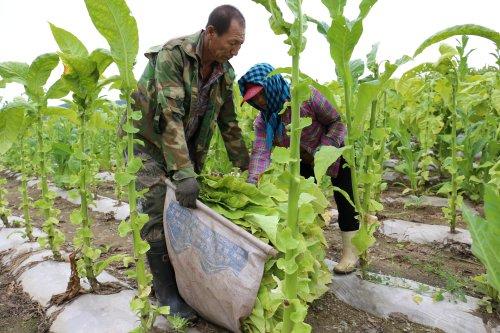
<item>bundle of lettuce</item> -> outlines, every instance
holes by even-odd
[[[300,195],[298,203],[298,222],[299,234],[298,239],[292,237],[287,225],[288,193],[290,174],[282,165],[275,165],[260,177],[257,186],[246,182],[246,174],[231,173],[219,176],[211,175],[204,175],[201,180],[202,186],[200,198],[206,205],[263,241],[273,246],[278,252],[278,256],[268,259],[255,305],[252,314],[241,324],[244,332],[275,332],[280,330],[283,313],[283,306],[287,301],[283,291],[283,282],[286,270],[297,269],[298,279],[298,300],[296,310],[306,315],[308,304],[317,299],[328,290],[327,284],[331,282],[331,275],[324,262],[327,244],[323,233],[324,221],[320,214],[324,212],[329,202],[311,178],[307,179],[300,177]],[[292,246],[297,249],[296,266],[285,261],[285,253]]]

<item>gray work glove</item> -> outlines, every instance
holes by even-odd
[[[180,180],[177,184],[175,192],[176,198],[180,205],[190,208],[196,208],[196,202],[200,190],[199,185],[197,181],[194,177],[191,177]]]

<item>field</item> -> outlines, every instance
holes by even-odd
[[[393,76],[398,67],[413,60],[407,55],[392,63],[378,58],[376,44],[364,59],[350,59],[363,30],[363,22],[376,0],[363,0],[359,16],[350,22],[343,12],[344,6],[325,3],[332,22],[321,22],[302,13],[301,1],[287,1],[295,20],[286,22],[276,1],[254,1],[269,10],[273,32],[286,36],[293,67],[278,69],[291,83],[290,148],[274,147],[270,166],[255,185],[247,183],[247,174],[231,164],[219,129],[215,129],[204,167],[198,178],[201,185],[200,201],[276,250],[276,255],[267,259],[252,313],[237,324],[246,332],[500,332],[500,75],[499,32],[474,24],[451,27],[426,38],[412,56],[439,45],[439,60],[417,64],[399,77]],[[136,190],[136,175],[144,163],[133,154],[141,114],[130,98],[138,83],[132,71],[138,51],[138,27],[124,0],[84,0],[95,28],[107,41],[110,48],[90,51],[71,31],[49,24],[60,51],[41,55],[30,64],[13,61],[0,63],[0,296],[0,332],[69,332],[90,331],[175,332],[226,332],[202,317],[192,324],[169,314],[169,308],[156,305],[145,255],[150,245],[139,234],[149,217],[138,209],[143,191]],[[310,97],[312,87],[321,93],[337,110],[348,130],[342,147],[323,145],[313,156],[315,179],[299,176],[301,130],[311,124],[311,119],[299,117],[299,106]],[[361,226],[353,241],[360,258],[359,269],[349,275],[332,275],[332,266],[341,259],[342,244],[333,192],[342,190],[332,186],[326,170],[341,154],[351,169],[354,191],[350,200]],[[336,68],[329,83],[320,83],[300,71],[300,56],[306,42],[301,36],[306,23],[327,39]],[[247,150],[251,151],[255,135],[252,123],[259,112],[244,103],[235,83],[233,100]],[[491,65],[477,69],[468,66],[470,37],[492,41]],[[26,93],[11,101],[2,101],[1,88],[21,84]],[[47,81],[60,62],[65,68],[60,78],[50,86]],[[106,98],[106,90],[118,90],[122,99],[116,102]],[[106,68],[115,63],[120,75],[106,77]]]
[[[484,272],[484,266],[471,254],[470,246],[458,243],[445,244],[441,243],[420,244],[404,241],[400,241],[376,232],[377,243],[370,251],[371,263],[369,271],[408,279],[440,288],[445,292],[451,292],[456,302],[461,302],[465,294],[481,298],[482,294],[476,290],[472,277]],[[383,319],[353,307],[339,300],[331,290],[311,305],[306,321],[311,324],[315,332],[344,332],[351,331],[366,332],[370,331],[385,332],[439,332],[439,329],[417,324],[409,320],[403,315],[395,313],[389,318]],[[3,294],[2,327],[16,327],[9,332],[36,332],[38,327],[44,327],[49,320],[40,309],[39,305],[30,301],[28,296],[21,297],[19,288],[9,278],[1,282],[7,292]],[[119,222],[114,218],[113,213],[91,212],[96,236],[94,242],[97,247],[110,247],[106,256],[122,252],[131,254],[132,245],[130,240],[119,237],[117,230]],[[396,218],[428,224],[447,225],[440,208],[425,205],[405,209],[401,203],[385,204],[384,210],[377,215],[382,221],[389,218]],[[334,217],[324,232],[329,244],[327,257],[333,260],[339,260],[341,248],[340,234]],[[69,222],[69,212],[78,206],[58,197],[55,201],[55,206],[61,210],[60,227],[67,239],[72,239],[76,228]],[[17,207],[20,203],[17,191],[20,183],[15,176],[2,174],[9,181],[6,187],[9,193],[7,197],[13,215],[18,216],[23,214]],[[98,185],[95,194],[114,198],[114,183],[105,180]],[[498,325],[500,319],[497,312],[490,314],[483,308],[476,314],[492,326]],[[124,272],[126,268],[120,264],[114,264],[107,270],[134,286],[136,281],[127,278]],[[194,327],[202,332],[221,332],[225,330],[200,320]],[[384,192],[383,198],[400,198],[401,187],[395,185]],[[33,222],[36,227],[41,227],[44,219],[33,209]],[[35,186],[29,189],[29,196],[35,199],[39,197],[40,191]],[[466,228],[466,224],[459,219],[458,228]],[[473,206],[476,210],[482,211],[482,204]],[[70,252],[72,248],[69,244],[62,248]],[[18,327],[20,317],[24,318],[22,327]]]

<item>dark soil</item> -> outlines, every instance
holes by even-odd
[[[310,306],[306,322],[311,325],[313,332],[335,333],[340,332],[355,332],[378,333],[413,332],[417,333],[430,332],[442,332],[442,330],[434,328],[430,328],[410,321],[402,314],[393,314],[387,319],[376,317],[363,311],[354,308],[342,302],[331,292],[327,292],[324,296],[316,301]]]
[[[49,327],[47,318],[46,318],[42,307],[36,302],[32,301],[29,297],[18,284],[14,282],[10,275],[6,272],[4,268],[0,266],[0,333],[38,333],[47,332]]]
[[[382,194],[382,199],[384,210],[378,214],[379,220],[390,219],[398,219],[420,223],[442,225],[448,226],[449,225],[443,214],[442,207],[436,207],[423,204],[420,205],[416,204],[412,205],[411,202],[405,206],[405,203],[395,202],[389,202],[394,198],[409,198],[402,195],[403,188],[395,185],[390,185]],[[483,204],[474,204],[466,199],[466,203],[482,216],[483,214]],[[467,223],[463,220],[460,210],[457,213],[457,227],[460,228],[467,229]]]

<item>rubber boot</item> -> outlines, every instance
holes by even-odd
[[[175,278],[175,272],[168,256],[166,245],[164,240],[149,242],[150,246],[150,250],[146,253],[148,261],[153,278],[153,288],[160,306],[164,306],[168,305],[170,308],[170,315],[176,315],[184,318],[188,320],[192,320],[196,319],[196,313],[181,297],[178,290]]]
[[[352,243],[352,239],[358,231],[342,232],[342,241],[343,245],[342,256],[340,261],[333,269],[335,273],[340,274],[346,274],[350,273],[354,271],[358,263],[358,252],[356,248]]]

